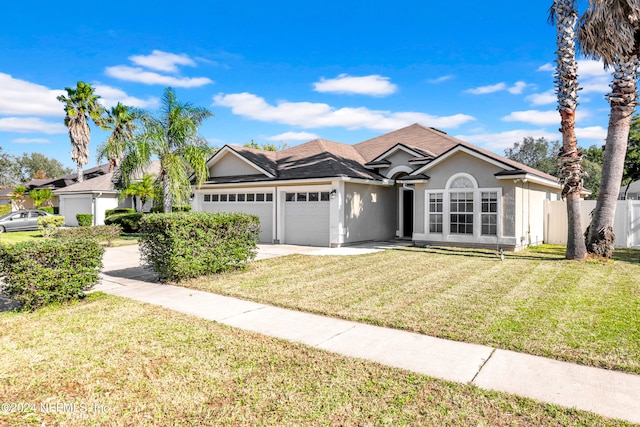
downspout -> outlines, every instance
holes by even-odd
[[[101,191],[97,196],[92,197],[92,201],[93,221],[93,225],[96,226],[97,224],[97,199],[99,199],[101,197],[102,193]]]

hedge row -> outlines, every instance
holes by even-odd
[[[166,214],[150,214],[143,217],[140,222],[140,235],[139,242],[141,255],[145,264],[156,272],[161,280],[178,281],[203,275],[243,268],[246,262],[255,257],[259,231],[259,220],[257,216],[238,213],[215,213],[195,212],[187,213],[182,212]]]
[[[102,266],[102,257],[105,249],[92,239],[71,239],[55,240],[47,239],[31,242],[0,246],[0,276],[5,285],[5,292],[16,301],[21,304],[21,309],[32,310],[48,304],[63,302],[84,297],[84,291],[97,283],[99,272]]]
[[[139,222],[143,215],[142,213],[134,213],[127,212],[123,213],[114,213],[106,217],[104,221],[106,225],[119,225],[125,233],[137,233],[139,229]]]
[[[117,239],[122,231],[121,225],[106,225],[86,227],[60,228],[55,231],[53,237],[60,239],[78,238],[83,239],[94,239],[99,242],[107,242],[107,246],[111,246],[113,240]]]

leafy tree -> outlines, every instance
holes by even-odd
[[[69,174],[73,171],[69,168],[64,166],[61,162],[56,159],[47,157],[47,156],[41,153],[33,152],[35,153],[23,153],[22,156],[15,159],[20,175],[20,180],[24,182],[34,179],[52,179],[61,177]]]
[[[112,107],[104,121],[104,126],[112,131],[106,142],[98,148],[98,160],[105,158],[109,160],[111,170],[120,166],[120,163],[124,155],[127,145],[131,143],[134,137],[134,133],[137,128],[137,121],[142,117],[142,111],[122,104],[119,101],[116,106]]]
[[[505,149],[505,157],[524,164],[551,175],[558,176],[559,172],[557,156],[560,150],[560,145],[559,141],[554,141],[550,142],[543,138],[534,139],[533,137],[524,137],[522,142],[518,142],[514,143],[513,147]]]
[[[636,1],[620,0],[589,0],[589,7],[581,18],[578,36],[583,53],[589,57],[602,60],[606,66],[613,66],[612,92],[607,96],[610,106],[610,114],[599,194],[587,237],[587,249],[591,253],[608,258],[612,257],[616,235],[613,230],[613,224],[619,191],[624,173],[627,145],[631,124],[631,118],[637,102],[637,95],[636,91],[640,34],[640,9]]]
[[[266,144],[261,144],[261,145],[257,143],[253,140],[252,139],[249,143],[245,143],[243,147],[257,149],[265,151],[274,151],[272,152],[278,151],[278,147],[277,147],[272,143]]]
[[[148,200],[156,195],[157,191],[157,180],[155,175],[151,174],[144,174],[140,180],[132,183],[120,193],[125,196],[129,196],[140,199],[140,210],[137,209],[137,203],[133,202],[137,212],[142,212],[144,206]]]
[[[53,197],[53,192],[49,189],[34,189],[29,192],[29,194],[33,200],[36,208],[39,209],[43,204],[47,202]]]
[[[15,157],[7,153],[4,153],[2,147],[0,147],[0,186],[6,186],[17,183],[21,181],[19,168],[15,160]]]
[[[558,156],[558,161],[560,168],[560,179],[562,187],[562,196],[567,202],[568,232],[566,254],[567,259],[582,259],[586,257],[587,251],[581,228],[580,196],[583,189],[584,170],[575,132],[575,111],[577,106],[578,88],[576,51],[575,44],[575,31],[578,20],[578,16],[575,4],[577,0],[554,0],[551,9],[551,18],[556,27],[556,35],[557,51],[555,81],[560,117],[562,137],[562,147]]]
[[[211,150],[205,139],[198,134],[198,128],[204,120],[212,116],[211,112],[205,108],[179,102],[172,87],[164,90],[160,112],[156,117],[146,114],[142,118],[142,129],[126,152],[121,165],[122,183],[125,187],[129,185],[136,172],[143,171],[150,163],[153,156],[160,160],[160,172],[158,177],[162,184],[163,198],[163,209],[165,213],[171,212],[172,202],[179,204],[186,203],[191,192],[190,175],[194,174],[197,185],[203,182],[207,174],[206,165]]]
[[[67,96],[61,95],[56,98],[65,105],[64,109],[66,114],[64,123],[68,130],[72,148],[71,158],[77,165],[77,182],[83,182],[83,172],[82,167],[88,163],[89,155],[90,131],[89,120],[93,121],[96,125],[100,126],[104,125],[103,117],[105,112],[104,108],[99,104],[98,100],[101,96],[95,95],[93,86],[78,80],[76,88],[65,88]]]

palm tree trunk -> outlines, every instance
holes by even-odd
[[[163,178],[163,209],[164,213],[172,213],[172,201],[170,184],[168,176],[164,175]]]
[[[631,117],[635,108],[637,95],[636,88],[638,59],[635,55],[629,58],[622,59],[616,63],[612,85],[612,92],[608,97],[611,106],[611,110],[605,149],[600,186],[597,202],[587,237],[587,248],[590,253],[607,258],[611,257],[614,249],[615,235],[613,228],[616,207],[624,170],[624,165],[631,122]]]
[[[77,163],[77,182],[83,182],[83,168],[81,164],[79,163]]]

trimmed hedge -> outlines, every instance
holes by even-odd
[[[123,232],[130,233],[137,233],[139,228],[139,222],[143,215],[142,213],[137,213],[116,213],[106,217],[104,221],[106,225],[111,225],[115,224],[121,226]]]
[[[130,213],[134,213],[136,212],[134,208],[116,208],[112,209],[109,209],[105,210],[105,217],[108,217],[115,214]]]
[[[38,229],[41,233],[43,237],[49,237],[55,232],[57,228],[63,226],[65,222],[65,218],[61,216],[53,215],[55,216],[44,216],[38,217],[37,221],[38,225]]]
[[[93,215],[91,214],[84,214],[80,213],[75,215],[79,226],[83,227],[87,227],[92,225],[93,223]]]
[[[107,246],[112,246],[112,241],[119,237],[122,231],[121,225],[113,224],[115,225],[106,225],[87,227],[79,227],[59,229],[55,232],[54,237],[58,239],[71,239],[75,238],[84,239],[94,239],[99,242],[107,241]]]
[[[185,213],[181,212],[166,214],[150,214],[143,217],[140,223],[140,236],[139,241],[141,256],[146,265],[158,274],[159,278],[166,281],[179,281],[190,278],[226,271],[243,268],[246,262],[255,257],[260,226],[258,217],[241,213],[217,213],[195,212]]]
[[[45,212],[52,214],[55,212],[54,207],[40,207],[39,209]]]
[[[69,239],[61,240],[48,239],[31,242],[0,246],[0,276],[5,284],[5,292],[12,298],[20,303],[23,310],[34,310],[47,304],[64,302],[85,297],[84,290],[94,286],[98,281],[104,250],[95,240],[87,239]]]

